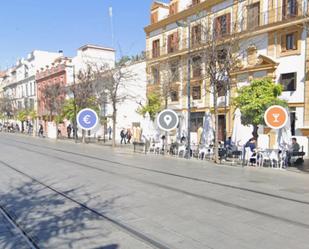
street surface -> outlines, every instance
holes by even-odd
[[[205,161],[189,160],[153,155],[135,154],[126,148],[113,149],[102,146],[75,144],[70,141],[54,141],[11,134],[0,133],[0,207],[5,209],[10,215],[12,219],[24,232],[24,237],[0,214],[0,249],[36,248],[127,249],[142,249],[146,248],[171,249],[309,249],[309,175],[281,170],[265,168],[218,166]]]

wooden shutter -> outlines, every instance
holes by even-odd
[[[178,32],[175,32],[173,35],[173,44],[174,50],[178,50]]]
[[[230,34],[231,30],[231,14],[229,13],[227,14],[226,15],[226,32],[227,30],[226,34]]]
[[[281,37],[281,52],[285,52],[286,50],[286,41],[287,37],[286,39],[286,34],[282,34]]]
[[[282,0],[282,15],[283,19],[287,18],[287,0]]]
[[[173,35],[171,34],[169,35],[168,36],[168,52],[172,52],[172,48],[173,44],[172,46],[173,40]]]
[[[293,49],[296,50],[297,48],[298,36],[298,32],[294,32],[293,35]]]
[[[215,35],[216,37],[220,37],[221,35],[221,23],[220,21],[221,17],[217,17],[215,18],[214,29]]]

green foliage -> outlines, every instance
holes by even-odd
[[[63,107],[61,115],[62,117],[67,119],[71,121],[73,121],[75,119],[74,104],[74,100],[73,98],[71,99],[66,100],[63,106]],[[77,108],[76,112],[78,113],[79,110],[77,106],[76,108]]]
[[[27,120],[28,113],[27,110],[20,110],[17,114],[16,118],[20,121],[22,122]]]
[[[276,105],[287,106],[286,101],[279,99],[278,96],[280,96],[282,91],[282,85],[273,83],[271,79],[267,78],[263,78],[265,79],[253,80],[249,86],[242,87],[238,91],[238,96],[234,100],[234,104],[240,109],[242,116],[242,123],[245,125],[252,125],[256,126],[264,124],[264,114],[268,107],[272,105]]]
[[[63,106],[61,115],[57,116],[58,119],[63,119],[65,118],[73,122],[75,120],[75,116],[74,105],[75,103],[73,98],[66,100]],[[90,108],[97,112],[99,115],[99,108],[97,104],[96,105],[96,100],[93,96],[93,98],[89,98],[87,108]],[[76,115],[82,108],[77,105],[76,106]]]
[[[34,110],[29,110],[28,112],[28,116],[29,116],[31,120],[35,120],[38,116],[36,111]]]
[[[158,113],[162,110],[161,101],[161,99],[159,95],[155,93],[150,93],[147,98],[148,98],[147,104],[138,109],[137,112],[142,115],[144,115],[148,112],[152,120],[154,120],[157,114]]]

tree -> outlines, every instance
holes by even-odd
[[[43,105],[48,113],[49,121],[55,121],[56,125],[56,133],[58,136],[58,129],[59,119],[57,118],[61,113],[63,105],[65,100],[66,94],[66,90],[64,86],[61,82],[58,82],[54,83],[40,86],[41,97],[42,97],[41,101],[41,105]]]
[[[281,94],[282,90],[282,85],[273,83],[271,79],[267,78],[263,78],[265,79],[253,80],[250,85],[242,87],[238,91],[238,96],[234,100],[234,104],[240,109],[242,116],[242,123],[245,125],[253,125],[253,136],[257,138],[258,136],[258,125],[265,125],[264,120],[264,114],[268,107],[272,105],[276,105],[287,106],[287,102],[283,100],[278,98]]]
[[[136,111],[143,116],[148,112],[152,120],[154,120],[157,114],[158,113],[162,110],[161,101],[160,95],[156,93],[150,93],[147,97],[147,104],[143,106],[143,105],[139,104],[142,106]]]
[[[65,100],[66,92],[65,88],[64,87],[61,83],[54,83],[52,84],[48,84],[40,87],[40,91],[42,96],[42,100],[44,106],[48,113],[49,119],[49,121],[52,121],[54,116],[56,116],[60,114]]]
[[[75,82],[69,87],[69,95],[73,95],[72,101],[66,102],[65,109],[64,113],[69,119],[73,121],[73,126],[75,131],[77,131],[77,126],[76,117],[78,112],[82,109],[86,108],[90,108],[94,106],[97,107],[97,103],[95,96],[95,83],[97,80],[98,73],[94,71],[95,66],[94,68],[91,64],[87,64],[85,68],[80,70],[77,75],[77,82],[73,81]],[[85,132],[86,131],[82,130],[82,142],[85,143]],[[77,139],[77,132],[75,132],[75,139]],[[73,113],[73,118],[72,116]]]
[[[13,104],[11,103],[13,102],[9,97],[3,96],[5,97],[0,98],[0,111],[2,115],[3,113],[3,117],[5,117],[9,118],[13,116],[14,112]]]
[[[24,110],[19,110],[16,117],[18,121],[19,120],[21,123],[21,132],[24,132],[24,123],[27,119],[28,114],[27,110],[23,109]]]
[[[126,63],[117,63],[115,68],[103,70],[100,73],[100,77],[97,78],[103,82],[104,90],[105,88],[104,94],[107,94],[107,98],[110,103],[112,107],[112,119],[113,125],[112,146],[115,147],[116,145],[116,135],[115,130],[116,132],[117,114],[117,108],[118,104],[124,101],[129,98],[135,98],[134,93],[126,90],[126,86],[128,82],[135,81],[136,75],[132,72],[130,68],[130,64]]]
[[[225,99],[230,89],[231,72],[237,70],[239,63],[239,56],[241,52],[239,46],[239,39],[237,36],[238,21],[233,24],[230,21],[230,13],[223,18],[214,16],[209,16],[208,19],[200,22],[200,32],[193,32],[192,41],[194,39],[193,46],[200,43],[203,45],[203,49],[198,55],[203,63],[205,68],[203,78],[206,79],[205,90],[206,93],[210,93],[213,99],[213,113],[215,118],[214,160],[217,164],[219,162],[218,153],[218,149],[219,139],[218,135],[219,125],[218,97],[220,96],[220,93],[224,93]],[[226,108],[226,100],[225,102],[225,110]],[[201,37],[198,40],[197,37]],[[191,63],[191,58],[189,58],[189,59]],[[225,114],[226,116],[226,109]]]

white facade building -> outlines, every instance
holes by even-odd
[[[55,59],[63,54],[59,53],[35,50],[26,57],[28,58],[18,60],[15,67],[8,69],[6,73],[6,77],[4,81],[4,95],[12,101],[13,108],[16,110],[25,109],[23,108],[37,110],[37,88],[35,80],[36,71],[55,60]]]

